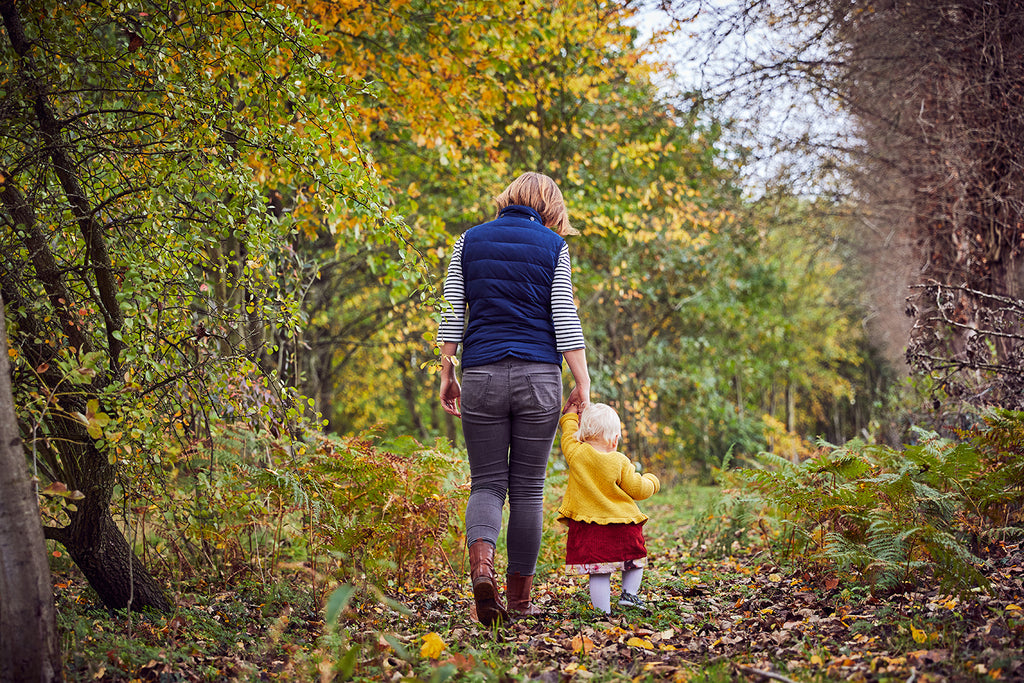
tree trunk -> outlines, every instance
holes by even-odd
[[[786,428],[790,435],[796,433],[796,393],[791,379],[787,378],[786,387]],[[799,463],[799,453],[795,448],[790,456],[795,465]]]
[[[429,436],[429,432],[422,419],[417,399],[421,394],[422,387],[416,385],[414,377],[410,375],[407,369],[403,368],[402,373],[402,389],[404,401],[408,412],[412,420],[414,430],[420,439],[426,440]]]
[[[149,607],[164,612],[170,611],[172,605],[166,596],[162,587],[152,576],[134,553],[109,511],[105,509],[77,515],[72,525],[64,529],[48,528],[47,535],[62,542],[75,563],[106,606],[110,608],[138,609],[142,607]],[[79,509],[90,507],[81,505],[84,501],[79,501]]]
[[[66,483],[68,487],[82,492],[85,497],[76,503],[77,510],[69,512],[70,523],[64,528],[44,527],[45,537],[61,542],[106,607],[114,609],[137,609],[148,607],[165,612],[173,608],[163,590],[138,559],[111,514],[110,505],[116,480],[117,466],[110,463],[106,455],[98,450],[82,425],[74,419],[55,416],[49,422],[59,434],[64,445],[62,457],[69,456],[79,466]]]
[[[46,682],[62,680],[61,658],[57,633],[50,572],[35,491],[30,482],[14,410],[5,326],[0,326],[0,682]],[[0,321],[3,321],[4,303],[0,296]]]

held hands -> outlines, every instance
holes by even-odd
[[[580,384],[576,384],[570,394],[563,409],[562,414],[566,414],[572,412],[580,415],[585,409],[589,403],[589,385],[581,388]]]

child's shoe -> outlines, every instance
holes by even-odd
[[[623,592],[620,597],[618,602],[619,606],[634,608],[640,610],[646,610],[646,602],[642,597],[636,594],[632,594],[625,592]]]

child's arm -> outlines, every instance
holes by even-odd
[[[571,460],[580,443],[575,436],[579,428],[579,416],[577,412],[573,411],[568,411],[560,419],[560,426],[562,430],[562,437],[560,443],[563,454],[566,458],[567,462]]]
[[[660,480],[652,473],[639,474],[632,462],[625,459],[618,482],[620,487],[635,500],[643,500],[652,496],[660,490]]]

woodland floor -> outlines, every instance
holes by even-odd
[[[247,582],[228,590],[179,590],[177,613],[161,616],[111,614],[91,606],[90,592],[73,571],[57,572],[55,579],[68,679],[84,681],[346,680],[427,681],[462,680],[614,681],[625,680],[766,681],[953,681],[1024,680],[1024,549],[1020,545],[991,547],[984,560],[991,588],[952,596],[922,582],[882,597],[860,586],[842,585],[836,578],[777,567],[766,555],[748,551],[714,560],[703,556],[701,545],[685,528],[651,524],[648,541],[650,558],[643,585],[649,603],[646,612],[615,607],[609,617],[590,609],[585,577],[570,576],[553,567],[534,588],[535,602],[547,611],[542,618],[521,620],[495,634],[470,620],[469,586],[460,568],[447,566],[405,587],[376,596],[364,590],[351,601],[338,627],[325,629],[322,612],[300,588]],[[644,508],[657,520],[658,505]]]

